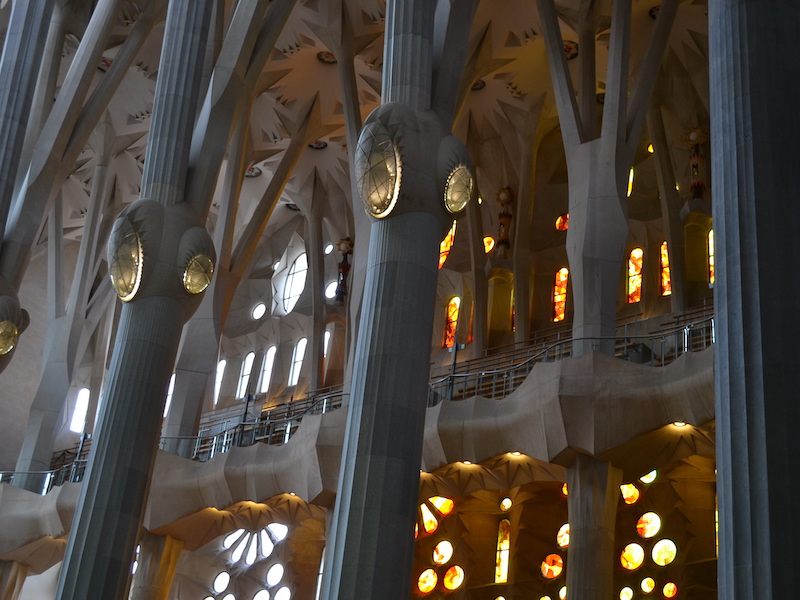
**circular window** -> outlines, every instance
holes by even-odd
[[[191,259],[187,265],[183,277],[183,284],[185,289],[191,294],[198,294],[204,291],[210,283],[213,275],[214,267],[212,259],[204,254],[198,254]]]
[[[327,255],[331,254],[333,252],[334,248],[333,244],[327,244],[324,249],[324,254]]]
[[[131,224],[126,218],[119,219],[111,234],[108,247],[114,251],[109,257],[109,273],[113,287],[120,299],[126,302],[132,300],[139,288],[141,281],[143,258],[143,251],[140,237]]]
[[[282,587],[276,592],[274,596],[274,600],[290,600],[291,596],[291,590],[287,587]]]
[[[672,582],[668,582],[670,583],[665,584],[663,588],[663,594],[665,598],[672,598],[676,596],[678,591],[677,585]]]
[[[628,587],[625,587],[620,590],[619,596],[620,600],[632,600],[634,595],[633,592],[632,588]]]
[[[655,587],[655,583],[654,579],[650,577],[647,577],[641,581],[641,588],[644,593],[648,593],[652,592]]]
[[[647,512],[640,517],[636,524],[637,533],[643,538],[650,538],[656,535],[660,529],[661,525],[661,519],[655,512]]]
[[[652,553],[653,561],[660,566],[665,566],[673,562],[677,554],[677,549],[675,543],[669,539],[662,539],[653,546]]]
[[[336,296],[336,292],[338,287],[337,281],[332,281],[328,283],[325,289],[325,295],[327,299],[332,299]]]
[[[454,549],[452,543],[446,540],[445,540],[438,543],[434,549],[433,554],[433,562],[437,565],[442,565],[448,562],[452,557]]]
[[[255,320],[260,320],[266,313],[266,305],[263,303],[259,303],[254,306],[252,313],[252,318]]]
[[[283,294],[283,306],[286,313],[291,313],[296,304],[305,287],[308,268],[307,257],[306,253],[302,253],[297,257],[289,268]]]
[[[436,572],[432,569],[425,569],[420,576],[418,580],[418,589],[423,593],[429,593],[435,589],[438,579]]]
[[[624,568],[630,570],[634,570],[638,568],[642,565],[644,558],[644,550],[638,543],[632,543],[627,545],[621,554],[620,561]]]
[[[512,502],[510,498],[506,497],[501,501],[500,506],[501,510],[506,511],[507,511],[511,508],[512,504]]]
[[[454,565],[447,570],[444,576],[443,581],[444,587],[449,590],[456,590],[463,584],[465,577],[463,568],[457,565]]]
[[[280,582],[283,577],[284,573],[284,568],[282,564],[276,563],[269,569],[267,573],[266,580],[267,585],[271,587],[276,585]]]
[[[558,545],[563,548],[567,548],[569,545],[570,528],[569,523],[564,523],[560,528],[558,532],[556,537]]]
[[[398,150],[388,132],[382,125],[374,122],[366,125],[362,130],[357,146],[355,170],[359,195],[367,212],[378,219],[388,215],[394,207],[398,197],[401,175],[401,164]]]
[[[220,593],[224,591],[227,587],[230,581],[230,575],[226,571],[222,571],[215,578],[212,586],[215,592]]]
[[[640,497],[640,493],[638,489],[635,485],[631,484],[622,484],[620,488],[623,499],[625,503],[630,505],[636,503]]]
[[[15,346],[17,342],[19,334],[18,329],[14,323],[8,320],[0,321],[0,355],[8,354]]]
[[[559,576],[563,569],[563,561],[559,554],[549,554],[544,560],[541,565],[541,571],[543,576],[548,579],[553,579]]]
[[[448,177],[445,187],[444,196],[445,206],[450,213],[457,213],[464,209],[467,204],[472,197],[474,184],[472,175],[469,169],[464,165],[457,165]]]

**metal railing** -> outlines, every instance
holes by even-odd
[[[75,459],[72,463],[63,465],[57,468],[45,471],[0,471],[0,483],[9,483],[18,485],[44,495],[56,486],[60,486],[68,482],[79,482],[83,480],[88,459]]]

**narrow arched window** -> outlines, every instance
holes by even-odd
[[[712,284],[715,282],[715,258],[714,237],[714,233],[713,229],[709,231],[708,238],[708,269],[709,283]]]
[[[248,386],[252,369],[255,356],[255,352],[249,352],[245,357],[242,364],[236,395],[237,398],[242,398],[247,394]]]
[[[166,417],[170,409],[175,385],[176,374],[174,372],[170,378],[167,395],[166,397],[165,406],[163,413],[163,418],[167,418]]]
[[[642,276],[643,254],[642,248],[634,248],[629,255],[628,267],[627,290],[627,303],[636,303],[641,301]]]
[[[669,261],[668,246],[666,241],[663,241],[660,247],[660,260],[661,286],[661,295],[664,296],[672,294],[670,265]]]
[[[450,348],[455,344],[457,327],[461,300],[459,296],[454,296],[449,301],[446,307],[445,324],[443,343],[443,348]]]
[[[276,346],[272,346],[265,352],[264,360],[260,376],[259,387],[259,393],[266,393],[269,388],[277,349]]]
[[[215,406],[218,401],[222,383],[225,370],[227,362],[224,358],[218,362],[216,371],[215,380],[214,395],[213,400]]]
[[[456,221],[454,220],[450,229],[444,239],[440,244],[440,252],[438,268],[441,269],[448,257],[454,242],[456,230]]]
[[[502,519],[499,524],[497,541],[496,556],[495,583],[506,583],[508,580],[510,545],[510,532],[511,528],[509,519]]]
[[[307,338],[301,338],[297,343],[294,350],[290,370],[288,384],[290,386],[295,386],[298,382],[306,348],[307,342]]]
[[[88,411],[90,392],[89,388],[81,388],[78,393],[72,418],[70,422],[70,431],[77,433],[82,433],[85,427],[86,418]]]
[[[556,322],[564,320],[566,311],[567,289],[569,274],[569,270],[565,267],[557,271],[553,290],[553,321]]]

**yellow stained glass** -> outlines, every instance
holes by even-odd
[[[508,511],[512,506],[512,502],[510,498],[506,497],[501,501],[500,506],[501,510],[506,511]]]
[[[555,276],[555,282],[553,290],[553,321],[556,322],[564,320],[566,312],[567,289],[569,273],[568,269],[565,267],[559,270]]]
[[[640,517],[636,525],[637,533],[644,538],[650,538],[656,535],[660,529],[661,525],[661,519],[655,512],[647,512]]]
[[[642,248],[634,248],[629,255],[628,268],[627,302],[636,303],[641,301],[642,274],[643,258],[643,252]]]
[[[564,483],[562,486],[561,492],[564,496],[568,496],[568,488],[567,483]]]
[[[455,344],[460,305],[460,298],[457,296],[453,296],[449,301],[446,308],[446,315],[444,336],[443,343],[443,348],[450,348]]]
[[[619,596],[620,600],[632,600],[633,598],[633,590],[629,587],[625,587],[620,590]]]
[[[542,600],[551,600],[550,596],[543,596],[539,599]]]
[[[662,539],[653,546],[652,553],[653,561],[660,566],[666,566],[673,562],[677,554],[677,549],[675,543],[669,539]]]
[[[715,256],[714,237],[714,233],[713,229],[709,231],[708,238],[708,263],[709,283],[712,284],[715,282]]]
[[[484,249],[487,254],[494,248],[495,244],[495,239],[490,236],[485,236],[483,239]]]
[[[663,594],[665,598],[672,598],[676,596],[678,591],[677,585],[672,582],[668,582],[670,583],[665,584],[663,588]]]
[[[620,558],[620,562],[625,569],[632,570],[639,568],[643,563],[645,554],[642,546],[636,543],[631,543],[626,546],[622,552]]]
[[[443,540],[436,545],[433,552],[433,562],[437,565],[442,565],[448,562],[452,557],[454,549],[452,543],[446,540]]]
[[[653,470],[640,478],[640,482],[647,484],[651,483],[656,479],[657,475],[657,470]]]
[[[438,267],[440,270],[446,261],[453,245],[456,231],[456,221],[453,221],[452,225],[444,239],[440,244],[440,253]]]
[[[623,499],[625,503],[630,505],[635,503],[639,500],[640,496],[640,492],[637,487],[633,484],[622,484],[620,488]]]
[[[564,586],[559,590],[559,599],[562,600],[566,600],[567,596],[567,588],[568,587]]]
[[[427,569],[419,576],[418,583],[418,590],[424,594],[427,594],[435,589],[438,579],[436,572],[432,569]]]
[[[671,295],[672,291],[671,284],[671,279],[668,248],[666,240],[661,244],[660,251],[661,281],[661,296]]]
[[[563,570],[563,560],[559,554],[549,554],[544,560],[541,565],[541,571],[544,577],[548,579],[553,579],[559,576]]]
[[[444,497],[439,496],[429,497],[428,501],[444,516],[449,515],[452,511],[454,507],[454,503],[451,499]]]
[[[426,533],[431,533],[435,531],[438,527],[438,520],[434,516],[430,509],[424,504],[420,504],[420,509],[422,516],[422,520],[423,528]]]
[[[569,547],[570,527],[568,522],[562,525],[557,533],[557,542],[560,547],[565,548]]]
[[[635,172],[633,167],[632,167],[629,172],[628,182],[627,189],[627,197],[630,197],[632,193],[634,184],[634,180]]]
[[[465,576],[463,568],[457,565],[454,565],[447,570],[443,578],[444,587],[449,590],[454,590],[459,588],[464,583]]]
[[[495,583],[506,583],[508,579],[510,547],[510,520],[504,519],[499,522],[496,555]]]
[[[647,577],[642,580],[641,584],[641,588],[644,593],[648,593],[652,592],[655,587],[655,582],[652,577]]]
[[[564,231],[568,230],[569,220],[569,214],[565,213],[557,217],[555,224],[555,228],[560,231]]]

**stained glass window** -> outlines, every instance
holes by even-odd
[[[655,587],[655,583],[654,579],[650,577],[647,577],[641,581],[641,588],[644,593],[650,593]]]
[[[567,289],[569,270],[565,267],[556,272],[553,293],[553,321],[556,322],[564,320],[566,311]]]
[[[500,521],[498,529],[498,536],[496,556],[495,583],[506,583],[508,579],[510,544],[510,522],[507,518]]]
[[[676,584],[672,582],[668,582],[670,583],[665,584],[663,588],[663,594],[665,598],[672,598],[676,596],[678,589]]]
[[[265,352],[264,360],[261,372],[259,384],[259,393],[266,393],[269,388],[274,365],[275,358],[277,350],[276,346],[272,346]]]
[[[490,236],[485,236],[483,239],[484,249],[487,254],[494,248],[495,244],[495,239]]]
[[[303,362],[307,343],[307,338],[301,338],[297,343],[294,350],[290,370],[288,381],[288,386],[293,386],[298,383]]]
[[[632,484],[622,484],[620,488],[623,499],[626,504],[633,504],[637,502],[640,496],[640,492],[636,486]]]
[[[641,301],[642,274],[643,256],[643,250],[640,248],[634,248],[629,255],[628,268],[627,302],[636,303]]]
[[[548,579],[553,579],[559,576],[563,569],[563,560],[559,554],[549,554],[544,560],[541,565],[541,571],[544,577]]]
[[[250,377],[255,356],[255,352],[249,352],[245,357],[242,364],[236,395],[237,398],[242,398],[246,395]]]
[[[656,535],[660,529],[661,525],[661,519],[655,512],[647,512],[640,517],[636,526],[638,534],[644,538],[650,538]]]
[[[569,545],[570,529],[569,522],[562,525],[557,533],[556,539],[559,546],[566,549]]]
[[[715,282],[715,256],[714,237],[714,233],[713,229],[709,231],[708,238],[708,265],[709,283],[712,284]]]
[[[657,475],[657,470],[653,470],[640,478],[640,482],[647,484],[651,483],[656,479]]]
[[[451,499],[444,497],[439,496],[435,496],[428,499],[429,502],[444,516],[445,516],[451,513],[454,507],[454,503]]]
[[[624,587],[620,592],[619,596],[620,600],[632,600],[634,596],[633,591],[630,587]]]
[[[454,346],[456,339],[456,333],[461,299],[457,296],[453,296],[449,301],[446,308],[445,328],[444,332],[443,347],[449,348]]]
[[[625,569],[634,570],[641,566],[644,560],[644,549],[638,543],[631,543],[626,546],[622,552],[620,558],[620,562]]]
[[[672,293],[671,282],[671,276],[667,242],[663,241],[660,248],[661,296],[669,295]]]
[[[452,557],[454,550],[452,543],[446,540],[443,540],[436,545],[433,552],[433,562],[437,565],[445,565]]]
[[[418,589],[423,593],[429,593],[435,589],[438,579],[436,572],[432,569],[425,569],[420,576],[418,580]]]
[[[566,213],[558,216],[555,222],[555,228],[560,231],[564,231],[568,230],[569,220],[569,215],[570,214]]]
[[[675,544],[672,540],[666,539],[662,539],[653,546],[652,553],[653,561],[660,566],[665,566],[673,562],[677,554],[677,549]]]
[[[425,504],[420,504],[420,510],[422,517],[422,521],[423,527],[426,533],[431,533],[435,531],[438,527],[438,521],[435,517],[431,511]]]
[[[440,253],[438,267],[440,269],[442,268],[450,253],[454,241],[456,230],[456,221],[453,221],[452,225],[444,239],[440,244]]]
[[[464,581],[465,577],[463,568],[457,565],[454,565],[447,570],[443,578],[444,587],[449,590],[454,590],[460,587]]]
[[[627,197],[630,197],[632,193],[634,184],[635,171],[633,167],[632,166],[629,172],[627,190]]]

